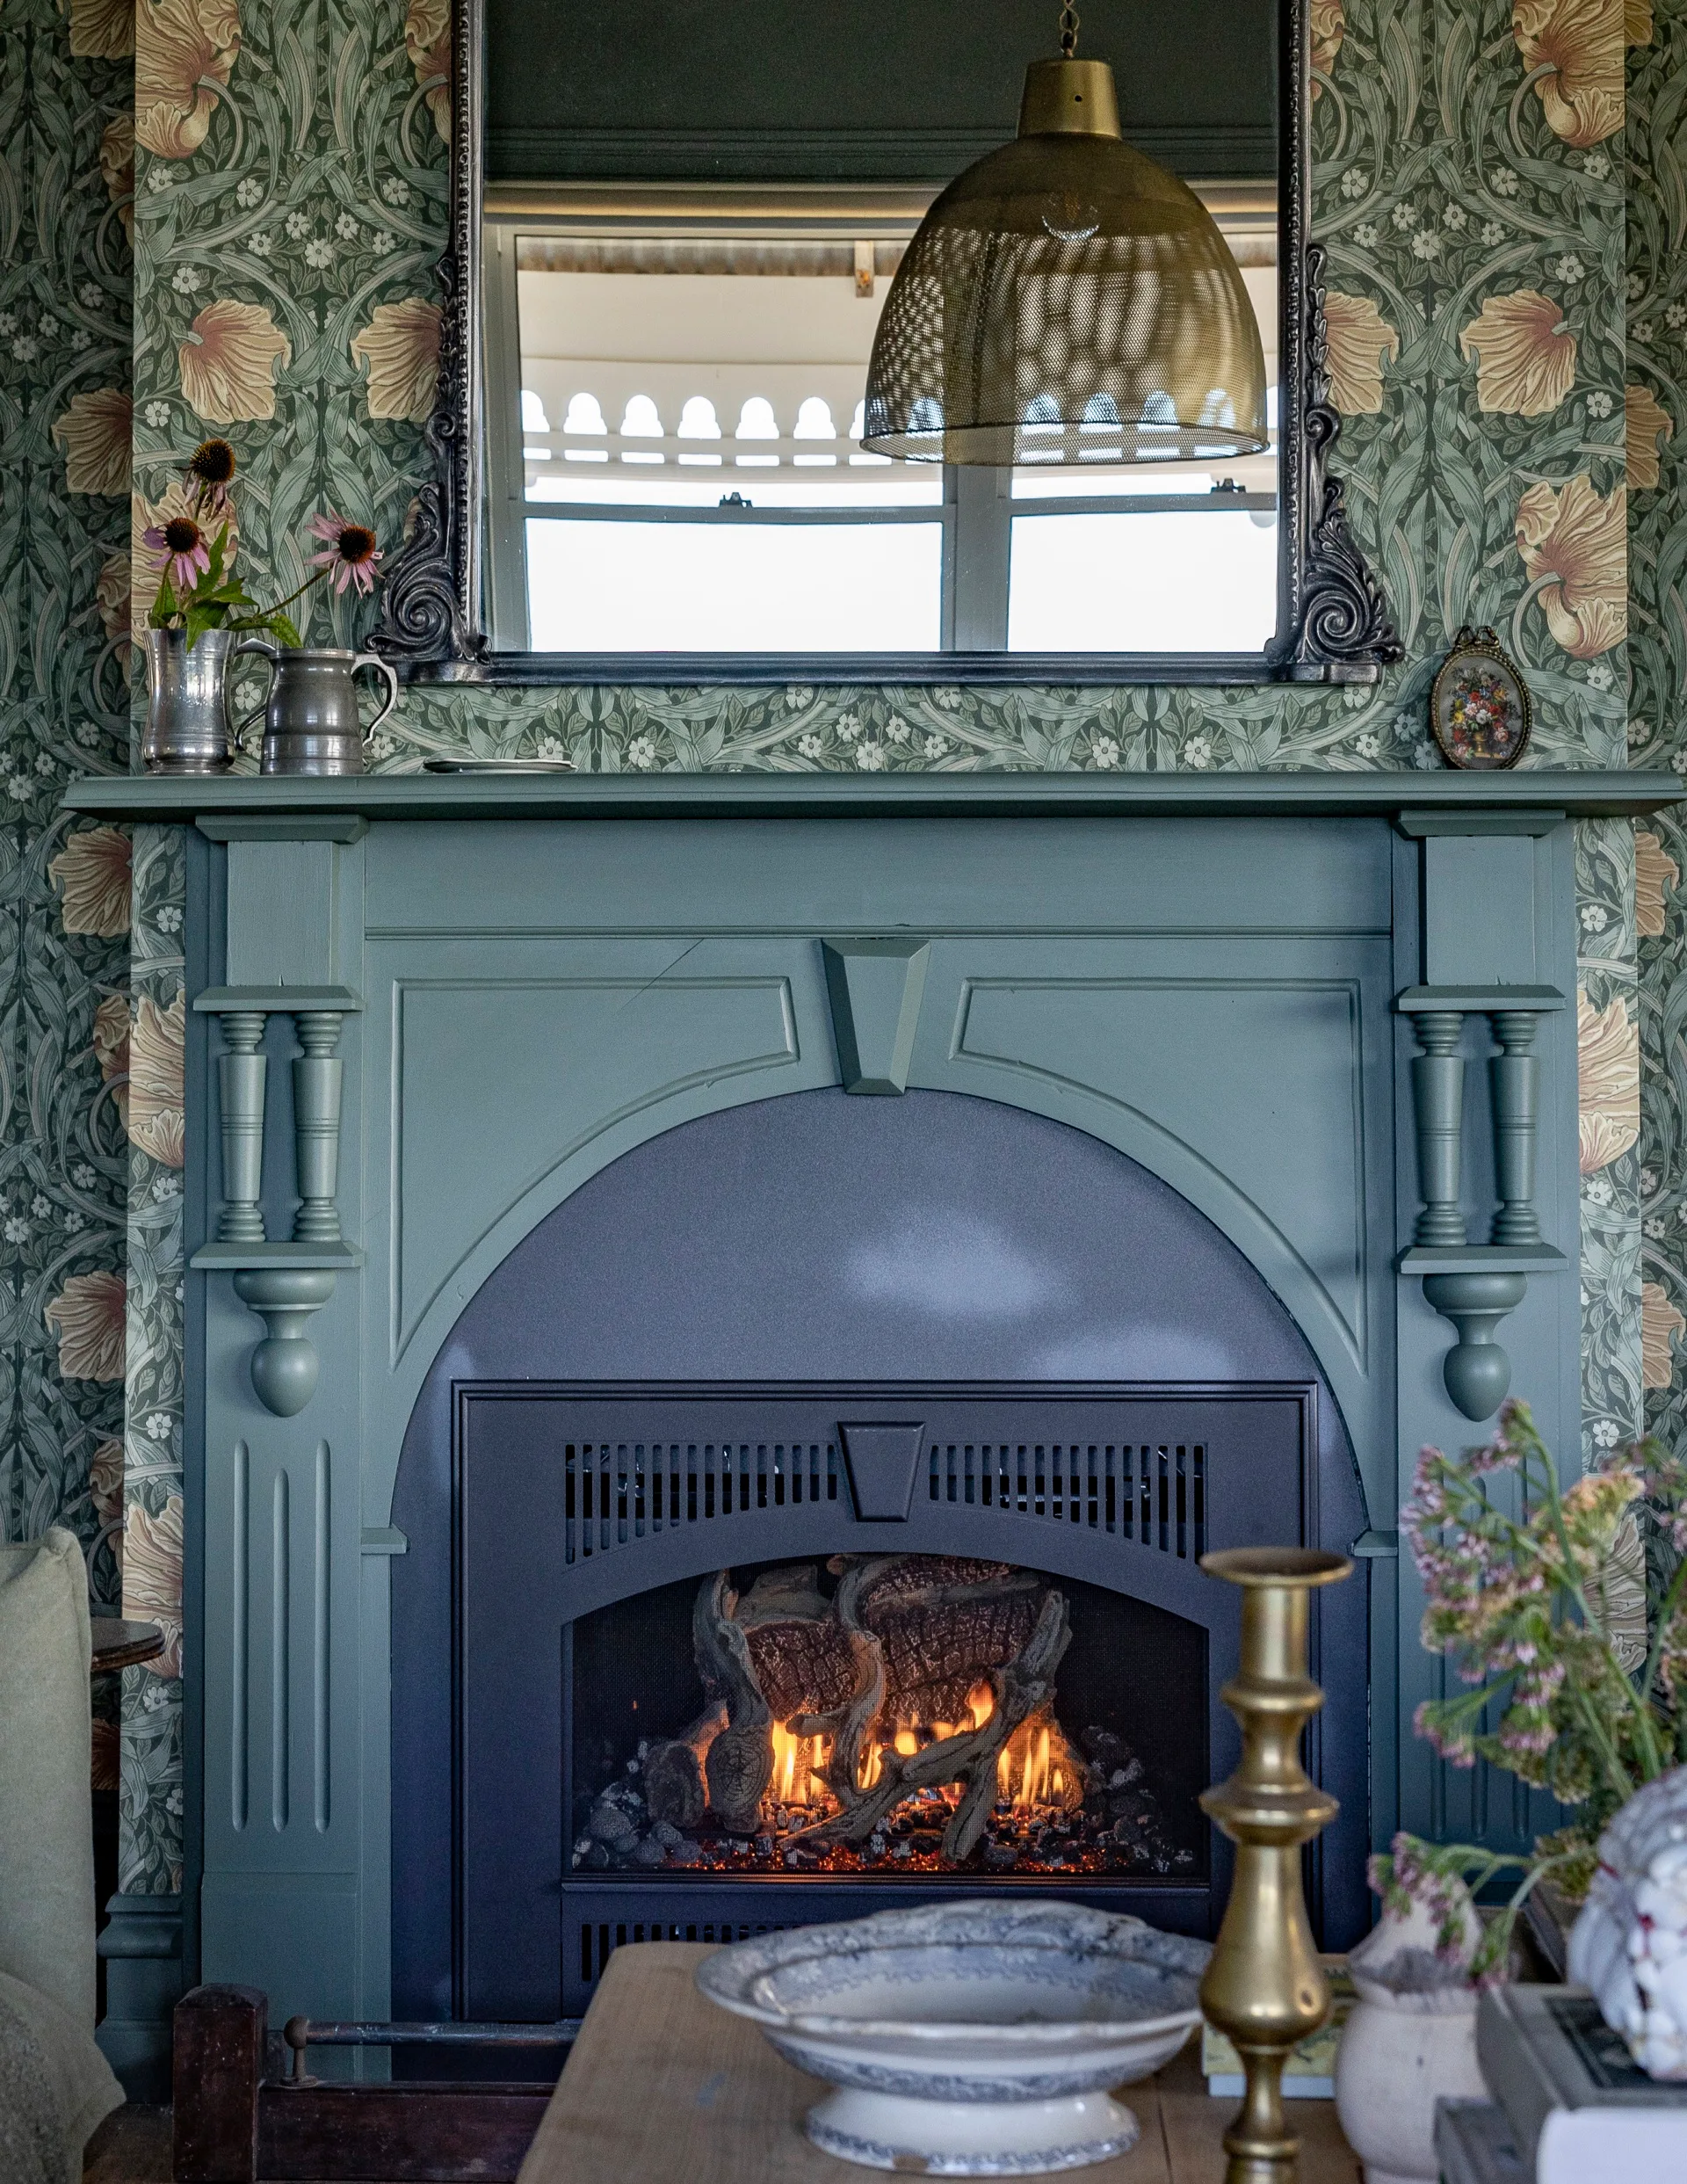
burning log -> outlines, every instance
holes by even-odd
[[[1046,1590],[1033,1629],[1017,1657],[989,1672],[995,1703],[988,1717],[972,1730],[937,1739],[920,1752],[884,1752],[876,1780],[861,1786],[863,1744],[881,1708],[885,1678],[882,1643],[862,1621],[863,1597],[884,1566],[876,1560],[847,1570],[833,1606],[857,1655],[857,1691],[840,1716],[806,1718],[793,1725],[801,1733],[831,1733],[836,1739],[827,1780],[842,1810],[801,1832],[800,1840],[865,1844],[897,1804],[919,1790],[959,1782],[963,1792],[945,1828],[942,1853],[951,1862],[963,1862],[977,1847],[996,1798],[998,1757],[1024,1722],[1053,1701],[1054,1673],[1072,1636],[1067,1602],[1058,1590]]]
[[[652,1745],[645,1758],[643,1793],[651,1819],[670,1825],[689,1836],[700,1824],[707,1803],[706,1759],[713,1742],[728,1725],[728,1709],[724,1701],[714,1701],[676,1738]]]
[[[860,1623],[880,1641],[884,1653],[887,1711],[896,1718],[958,1722],[966,1717],[967,1695],[982,1676],[1016,1658],[1031,1638],[1046,1592],[1046,1582],[1035,1572],[964,1558],[903,1556],[887,1561],[862,1590]]]
[[[711,1738],[701,1760],[709,1804],[728,1833],[753,1834],[758,1824],[761,1801],[772,1774],[771,1709],[757,1680],[746,1631],[733,1617],[737,1602],[728,1571],[720,1571],[700,1588],[693,1613],[693,1648],[699,1672],[711,1703],[726,1709],[727,1724]]]
[[[755,1677],[777,1720],[785,1721],[801,1711],[826,1711],[844,1704],[852,1686],[851,1655],[829,1601],[817,1589],[815,1567],[793,1565],[762,1573],[735,1607],[735,1621],[745,1629]]]
[[[1053,1711],[1055,1672],[1071,1636],[1067,1600],[1036,1573],[968,1558],[897,1555],[839,1558],[829,1566],[840,1581],[830,1600],[821,1594],[813,1564],[764,1571],[741,1599],[722,1571],[700,1586],[693,1609],[693,1651],[708,1703],[693,1723],[646,1753],[644,1789],[651,1818],[688,1834],[709,1810],[728,1834],[755,1835],[774,1780],[776,1728],[786,1749],[785,1802],[813,1807],[807,1787],[836,1809],[786,1835],[791,1844],[866,1846],[897,1805],[923,1793],[959,1786],[943,1834],[943,1855],[961,1863],[976,1849],[996,1800],[1003,1753],[1016,1752],[1023,1796],[1036,1776],[1036,1803],[1081,1810],[1088,1770],[1063,1738]]]

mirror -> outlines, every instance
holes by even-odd
[[[1058,12],[1043,0],[767,0],[758,8],[662,0],[614,11],[596,0],[456,0],[453,229],[439,403],[430,433],[442,466],[387,584],[382,649],[411,671],[516,683],[775,680],[1162,682],[1367,678],[1398,652],[1382,599],[1350,541],[1325,456],[1336,434],[1323,380],[1319,255],[1304,243],[1307,29],[1300,0],[1091,0],[1079,57],[1111,64],[1124,140],[1188,184],[1217,224],[1256,324],[1265,362],[1269,444],[1260,451],[1141,460],[1142,432],[1103,394],[1064,425],[1040,426],[1033,393],[1007,462],[904,459],[864,447],[869,365],[886,301],[919,222],[953,177],[1014,137],[1026,63],[1054,54]],[[1054,219],[1064,242],[1084,235],[1082,207]]]

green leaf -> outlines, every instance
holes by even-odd
[[[186,612],[187,649],[191,650],[201,634],[224,627],[225,610],[215,605],[208,606],[202,602],[190,600]]]

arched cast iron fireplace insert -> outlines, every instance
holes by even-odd
[[[1063,1125],[992,1101],[923,1091],[894,1099],[813,1091],[717,1113],[656,1137],[602,1172],[560,1207],[494,1272],[464,1312],[431,1369],[404,1440],[394,1516],[410,1550],[394,1566],[392,1739],[394,2012],[399,2016],[548,2019],[576,2013],[621,1941],[728,1938],[943,1894],[1046,1890],[1195,1933],[1214,1930],[1227,1883],[1227,1847],[1194,1810],[1198,1788],[1228,1770],[1234,1728],[1218,1699],[1238,1636],[1233,1589],[1206,1578],[1196,1557],[1206,1548],[1284,1541],[1346,1549],[1367,1523],[1353,1455],[1330,1391],[1285,1308],[1237,1249],[1186,1201],[1126,1157]],[[1367,1615],[1364,1571],[1318,1598],[1313,1662],[1328,1704],[1308,1738],[1308,1765],[1343,1802],[1307,1865],[1315,1926],[1329,1947],[1364,1930],[1367,1842]],[[844,1796],[1012,1704],[1015,1667],[1054,1619],[1053,1692],[996,1752],[964,1860],[947,1857],[967,1785],[957,1781],[851,1829],[835,1781],[850,1693],[838,1679],[851,1614],[888,1664],[884,1701],[866,1737],[851,1752]],[[707,1731],[694,1744],[700,1795],[647,1781],[651,1749],[669,1757],[704,1719],[716,1733],[745,1710],[717,1656],[721,1632],[765,1698],[771,1781],[722,1819]]]

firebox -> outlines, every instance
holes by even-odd
[[[1206,1643],[1201,1627],[1127,1595],[1008,1564],[954,1556],[868,1553],[727,1571],[644,1593],[581,1620],[572,1640],[568,1793],[571,1875],[736,1875],[1118,1876],[1205,1881],[1207,1844],[1194,1801],[1205,1785]]]

